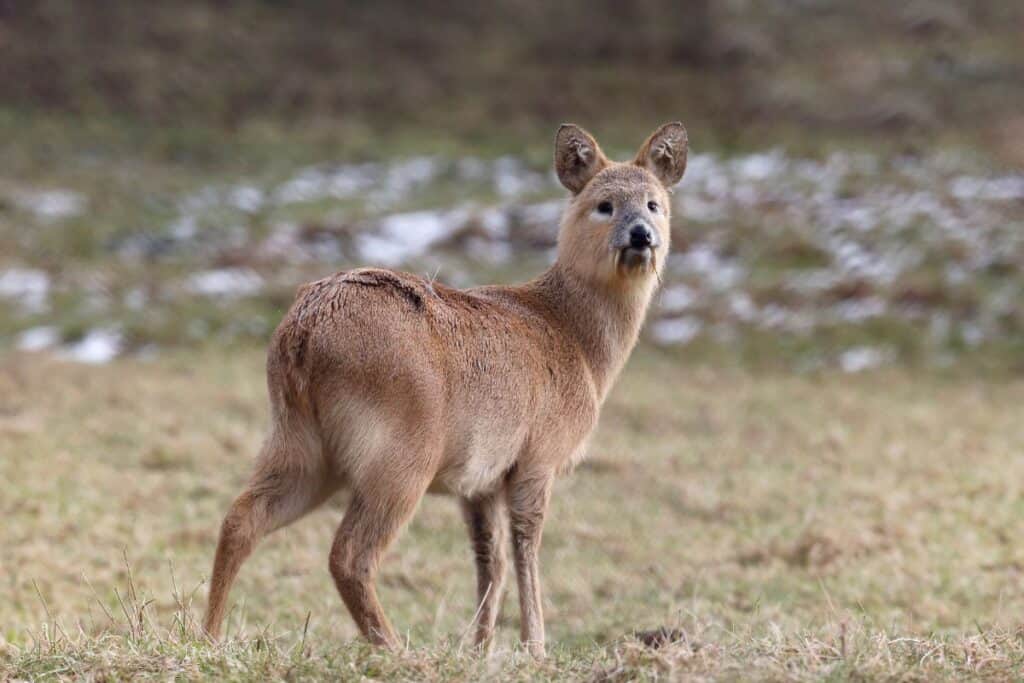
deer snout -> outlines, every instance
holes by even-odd
[[[631,271],[639,269],[645,269],[653,262],[655,251],[661,243],[658,233],[652,226],[642,219],[632,217],[622,223],[616,232],[613,244],[617,251],[617,264]]]
[[[635,214],[623,216],[621,220],[616,224],[610,245],[617,250],[624,250],[631,249],[640,251],[653,250],[660,246],[660,238],[658,232],[652,224],[643,217]]]
[[[647,225],[641,224],[637,224],[632,227],[629,232],[629,246],[635,249],[639,249],[650,248],[654,246],[654,232]]]

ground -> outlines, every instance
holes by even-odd
[[[466,642],[474,606],[471,556],[455,502],[429,496],[383,565],[381,599],[410,648],[392,656],[363,646],[331,583],[325,559],[345,496],[264,542],[241,572],[223,644],[204,644],[197,629],[220,518],[244,481],[267,424],[261,353],[253,347],[194,349],[91,367],[30,354],[10,354],[0,366],[0,477],[5,483],[0,564],[0,678],[262,678],[535,679],[859,679],[1012,678],[1024,671],[1022,563],[1024,460],[1024,377],[982,370],[885,368],[852,376],[827,369],[803,374],[696,362],[681,351],[644,347],[636,354],[610,398],[586,461],[556,487],[541,556],[550,659],[536,664],[516,646],[518,617],[513,587],[505,602],[495,654],[477,657]],[[652,648],[632,634],[665,627],[676,642]]]

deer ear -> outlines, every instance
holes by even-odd
[[[680,122],[672,122],[662,126],[652,134],[640,149],[634,163],[651,171],[667,189],[672,187],[682,178],[686,167],[688,143],[687,131]]]
[[[592,136],[581,128],[573,124],[563,124],[558,131],[555,142],[555,169],[561,183],[574,194],[579,193],[594,176],[608,165],[608,161]]]

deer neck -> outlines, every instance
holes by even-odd
[[[608,284],[596,284],[581,278],[558,261],[536,281],[535,285],[556,317],[561,321],[565,330],[579,346],[588,364],[600,398],[603,400],[635,345],[654,289],[655,275],[643,275],[641,280]]]

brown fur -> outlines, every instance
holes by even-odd
[[[520,598],[522,639],[536,656],[544,655],[544,638],[538,560],[542,528],[554,476],[579,461],[604,399],[634,345],[669,248],[669,189],[683,175],[686,151],[686,131],[676,122],[654,132],[632,163],[609,162],[590,135],[575,126],[562,126],[556,139],[556,171],[573,196],[561,223],[557,262],[537,279],[517,286],[489,286],[460,291],[410,274],[374,269],[346,271],[304,286],[273,337],[266,363],[273,425],[247,489],[235,500],[223,523],[213,569],[205,629],[212,638],[219,632],[230,587],[240,567],[260,538],[306,514],[344,485],[353,496],[330,549],[329,566],[339,592],[361,632],[371,642],[395,648],[400,644],[378,601],[374,581],[380,558],[428,490],[460,496],[478,570],[477,643],[486,645],[492,638],[505,580],[504,519],[507,515]],[[629,230],[639,222],[653,231],[654,249],[627,253]],[[611,217],[596,209],[603,202],[613,203]]]

